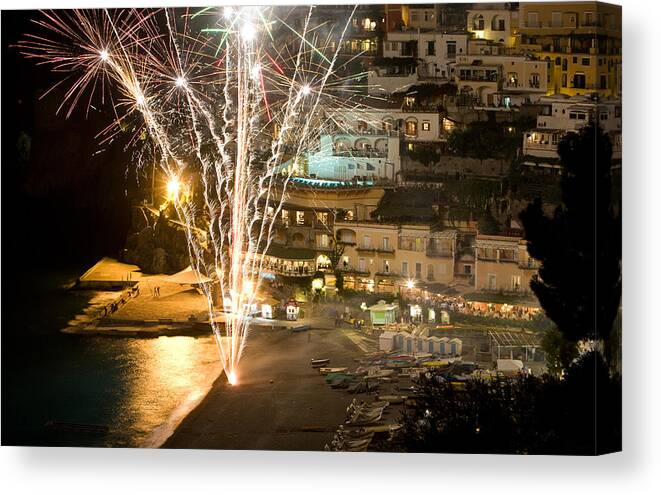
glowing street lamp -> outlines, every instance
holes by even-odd
[[[167,197],[168,201],[174,202],[178,199],[181,187],[181,184],[178,178],[174,177],[168,181],[166,188],[167,188]]]
[[[314,278],[312,281],[312,289],[316,291],[316,292],[320,292],[323,289],[324,285],[324,279],[320,277],[318,278]]]

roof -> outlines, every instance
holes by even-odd
[[[397,308],[397,305],[393,303],[388,304],[383,300],[381,300],[377,303],[368,307],[368,310],[373,311],[388,311],[393,310]]]
[[[271,256],[283,259],[294,260],[314,260],[316,257],[316,251],[304,248],[286,247],[271,242],[265,254]]]
[[[173,275],[169,276],[166,280],[169,282],[180,284],[187,284],[194,285],[203,283],[207,283],[211,281],[211,279],[197,270],[193,270],[191,266],[190,266],[185,269]]]
[[[497,369],[500,371],[518,371],[523,369],[523,363],[521,360],[505,359],[497,359]]]

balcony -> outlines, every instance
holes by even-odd
[[[518,258],[509,258],[501,256],[499,257],[493,256],[489,256],[478,254],[477,261],[493,262],[498,263],[518,263]]]
[[[359,275],[368,276],[370,275],[370,271],[365,269],[356,268],[348,266],[346,267],[342,267],[338,268],[339,271],[346,274]]]
[[[334,150],[333,156],[347,157],[352,158],[387,158],[387,150],[362,149],[352,148],[350,149],[342,149]]]
[[[368,246],[362,245],[361,246],[357,246],[355,249],[359,252],[366,252],[371,253],[376,251],[376,248],[372,246]]]
[[[395,253],[395,249],[394,248],[390,248],[380,247],[381,248],[376,248],[376,252],[382,254],[393,254]]]
[[[471,74],[471,75],[464,74],[459,76],[459,80],[462,81],[482,82],[497,83],[498,81],[498,75],[475,75]]]
[[[426,252],[427,257],[442,257],[451,258],[455,255],[451,249],[443,248],[428,248]]]
[[[380,271],[375,273],[375,276],[389,278],[399,278],[399,274],[396,273],[391,271]]]
[[[524,269],[530,269],[535,270],[539,268],[540,264],[538,261],[531,258],[529,258],[526,262],[520,261],[518,264],[519,268]]]

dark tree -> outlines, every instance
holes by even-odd
[[[520,214],[530,255],[541,262],[538,276],[531,281],[531,287],[548,317],[554,321],[565,339],[573,343],[583,339],[597,339],[607,344],[618,311],[621,295],[621,218],[614,211],[612,199],[611,146],[608,136],[596,125],[590,123],[578,133],[570,133],[563,139],[558,147],[563,173],[560,185],[562,200],[551,217],[544,216],[541,200],[536,200]]]
[[[584,355],[569,367],[563,380],[546,374],[542,377],[524,376],[510,380],[453,382],[451,373],[430,374],[419,379],[417,385],[419,392],[414,404],[406,406],[400,418],[402,426],[390,443],[383,445],[384,450],[397,450],[412,452],[503,453],[512,454],[592,455],[621,450],[621,387],[618,379],[611,378],[603,360],[593,351]]]
[[[487,207],[479,218],[478,221],[478,229],[479,233],[489,235],[494,235],[500,233],[501,227],[499,223],[492,213],[491,208]]]

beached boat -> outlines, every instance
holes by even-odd
[[[382,433],[396,431],[402,428],[401,424],[392,423],[390,424],[376,425],[370,426],[366,426],[363,428],[366,432],[377,433]]]
[[[341,373],[346,371],[349,369],[346,367],[342,367],[332,368],[326,367],[322,367],[320,368],[319,369],[319,373],[323,375],[325,375],[331,373]]]
[[[320,368],[325,366],[329,364],[330,360],[331,359],[311,359],[310,363],[313,368]]]

